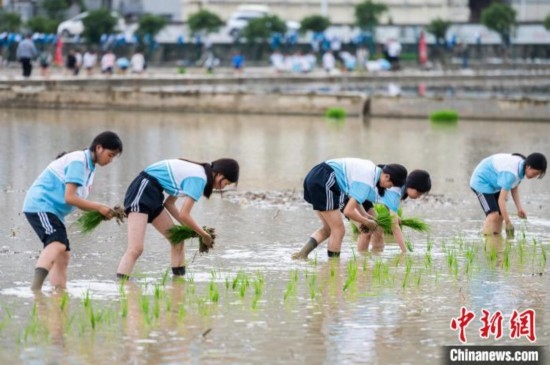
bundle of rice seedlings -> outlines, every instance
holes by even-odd
[[[90,233],[104,220],[104,216],[100,212],[96,211],[86,211],[83,215],[79,217],[75,223],[80,227],[81,232],[85,234]]]
[[[203,227],[204,230],[211,236],[212,240],[213,241],[209,244],[204,243],[202,237],[199,237],[199,252],[202,253],[208,253],[210,249],[214,249],[215,237],[216,239],[215,229],[210,227]]]
[[[357,240],[360,233],[360,229],[354,223],[350,221],[349,224],[351,231],[351,236],[353,241],[355,241]]]
[[[86,234],[90,233],[95,230],[100,223],[106,219],[100,212],[96,211],[87,211],[79,217],[75,223],[79,226],[82,233]],[[125,212],[123,207],[118,205],[113,208],[114,214],[113,218],[117,219],[116,220],[117,224],[123,223],[126,216]]]
[[[198,237],[197,233],[188,226],[180,225],[174,225],[168,230],[168,234],[170,242],[175,245],[181,243],[186,240],[191,238]]]
[[[393,217],[391,215],[389,210],[384,205],[380,204],[374,204],[374,208],[376,215],[374,219],[378,225],[378,227],[382,229],[386,234],[391,234],[392,232]],[[369,230],[366,226],[362,225],[360,230],[363,232],[369,232]]]
[[[430,229],[429,225],[420,219],[416,218],[401,218],[400,221],[401,226],[410,228],[411,229],[420,232],[428,232]]]
[[[206,244],[200,236],[193,230],[190,227],[182,225],[175,225],[169,229],[168,232],[169,239],[172,244],[178,244],[183,242],[188,239],[193,238],[199,237],[199,253],[208,253],[210,249],[213,249],[214,243],[215,237],[216,239],[215,229],[210,227],[202,227],[212,238],[212,244]]]

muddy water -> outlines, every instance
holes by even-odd
[[[372,120],[348,120],[342,124],[329,123],[320,118],[108,112],[1,111],[0,117],[0,204],[6,213],[0,227],[0,363],[60,363],[81,364],[104,363],[163,364],[188,363],[305,363],[440,364],[443,345],[459,345],[458,332],[450,329],[450,320],[459,316],[462,305],[477,316],[466,329],[467,344],[544,345],[550,343],[548,316],[550,297],[546,252],[550,252],[550,180],[523,181],[520,195],[530,219],[518,223],[517,239],[485,245],[478,236],[484,216],[468,186],[469,173],[480,159],[492,153],[541,151],[550,157],[550,125],[533,123],[467,122],[443,129],[426,121]],[[188,273],[185,283],[162,279],[169,263],[167,243],[149,228],[145,252],[136,267],[137,282],[121,290],[112,277],[127,242],[125,229],[107,221],[89,236],[83,236],[71,225],[72,256],[67,297],[52,292],[46,285],[44,296],[36,297],[27,290],[40,245],[19,211],[27,188],[58,151],[84,148],[97,133],[107,128],[120,133],[124,143],[124,154],[112,164],[98,170],[91,197],[113,205],[121,202],[126,186],[143,167],[162,158],[184,157],[207,161],[228,155],[239,160],[242,171],[238,189],[201,201],[193,211],[200,223],[216,227],[219,235],[214,253],[198,256],[196,242],[189,242],[186,249]],[[364,157],[379,162],[399,162],[410,168],[429,169],[434,180],[431,196],[404,204],[405,215],[423,217],[432,227],[431,236],[406,232],[415,249],[405,257],[398,255],[397,247],[389,243],[384,254],[355,255],[350,235],[345,238],[341,260],[329,263],[323,246],[309,262],[293,262],[289,257],[318,225],[317,219],[301,198],[301,179],[313,165],[325,159],[348,156]],[[525,336],[510,338],[509,320],[513,312],[528,309],[536,311],[534,344]],[[500,339],[480,337],[482,309],[504,315],[503,335]]]

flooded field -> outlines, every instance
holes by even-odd
[[[550,250],[550,178],[523,181],[519,192],[529,219],[518,221],[512,201],[508,205],[517,229],[515,240],[486,242],[479,236],[484,216],[468,184],[470,173],[481,159],[495,152],[541,152],[550,157],[550,123],[461,122],[449,127],[434,126],[427,120],[350,119],[337,125],[319,118],[261,116],[169,114],[98,111],[0,111],[0,205],[5,209],[0,231],[0,364],[162,364],[195,363],[222,364],[293,363],[440,364],[444,345],[461,345],[459,329],[451,329],[451,321],[460,317],[462,307],[476,315],[464,332],[467,345],[548,345],[550,341],[550,284],[547,261]],[[121,287],[115,279],[116,266],[126,247],[126,227],[106,222],[90,235],[82,235],[72,223],[78,215],[67,217],[72,250],[67,293],[53,293],[48,283],[42,295],[35,295],[28,289],[41,244],[20,212],[27,187],[59,152],[85,148],[98,132],[108,129],[118,132],[124,143],[124,154],[110,165],[97,170],[91,198],[113,205],[121,203],[128,183],[147,165],[162,159],[182,157],[207,161],[231,156],[241,163],[241,180],[237,188],[200,201],[193,211],[199,223],[217,228],[216,249],[207,255],[197,255],[198,241],[186,242],[187,279],[174,282],[169,274],[169,244],[150,226],[144,253],[135,267],[136,281]],[[316,250],[308,262],[291,261],[291,253],[299,249],[320,223],[309,206],[302,201],[302,179],[312,166],[325,159],[351,156],[371,159],[377,163],[402,163],[410,170],[421,168],[431,171],[433,186],[430,196],[403,204],[404,215],[422,218],[432,227],[429,235],[404,231],[414,250],[403,256],[391,242],[382,254],[357,254],[350,233],[345,237],[340,260],[327,260],[325,244]],[[502,314],[502,337],[491,331],[485,337],[481,334],[483,311]],[[533,331],[518,330],[516,315],[524,319],[533,313]]]

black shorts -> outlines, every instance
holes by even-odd
[[[52,242],[60,242],[66,246],[66,251],[70,251],[70,245],[67,234],[65,225],[54,213],[44,212],[33,213],[25,212],[24,214],[32,227],[45,247]]]
[[[500,209],[498,202],[500,194],[500,191],[493,194],[489,194],[479,193],[473,189],[472,190],[477,196],[483,210],[486,216],[494,212],[501,214]]]
[[[313,167],[304,180],[304,199],[309,203],[313,205],[313,209],[319,211],[327,211],[340,209],[344,207],[345,194],[342,193],[337,183],[334,170],[327,164],[324,162]]]
[[[126,192],[124,203],[126,214],[135,213],[143,213],[148,215],[148,222],[151,223],[163,211],[164,207],[163,203],[164,199],[163,189],[157,180],[152,176],[142,171],[131,183]]]

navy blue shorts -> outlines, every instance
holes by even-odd
[[[164,208],[164,199],[163,188],[155,178],[145,172],[141,172],[131,183],[126,192],[124,203],[126,214],[135,213],[142,213],[148,215],[148,222],[151,223],[154,219],[160,215]]]
[[[313,209],[319,211],[328,211],[342,209],[344,205],[345,195],[341,191],[336,181],[335,171],[327,164],[323,162],[312,168],[305,178],[304,183],[304,199],[309,203],[313,205]]]
[[[483,210],[486,216],[494,212],[501,214],[499,205],[498,204],[498,200],[500,195],[500,191],[493,194],[489,194],[479,193],[473,189],[472,190],[477,196]]]
[[[33,213],[25,212],[24,214],[32,227],[45,247],[52,242],[60,242],[66,246],[66,251],[70,251],[70,245],[64,223],[53,213],[43,212]]]

